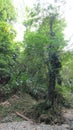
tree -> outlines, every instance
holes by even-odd
[[[59,77],[59,72],[61,68],[61,62],[59,56],[60,56],[60,52],[65,45],[64,35],[63,32],[65,25],[64,19],[60,18],[56,8],[55,8],[51,5],[46,8],[43,9],[38,6],[33,9],[31,9],[28,13],[28,17],[27,21],[24,22],[24,26],[25,24],[27,28],[27,30],[24,36],[25,44],[25,57],[28,60],[26,64],[28,64],[27,67],[28,73],[29,73],[33,76],[31,77],[35,77],[35,75],[39,73],[39,72],[46,76],[47,73],[48,77],[47,75],[48,79],[44,81],[47,83],[48,87],[48,97],[52,105],[54,103],[55,93],[56,82],[61,83],[60,76]],[[33,32],[32,29],[34,28],[35,28]],[[42,75],[41,78],[42,80]],[[43,15],[42,13],[43,11]],[[40,49],[39,47],[40,45]],[[37,66],[38,64],[38,68]],[[40,71],[41,69],[41,73]],[[48,80],[48,84],[47,82]],[[35,66],[32,66],[33,65]]]
[[[55,93],[56,81],[59,74],[59,70],[61,69],[61,63],[59,59],[58,53],[55,49],[55,47],[52,42],[49,44],[49,49],[48,47],[49,50],[49,54],[48,52],[49,56],[49,73],[48,74],[49,78],[48,76],[49,81],[48,90],[48,97],[51,102],[52,105],[54,105],[55,95]],[[49,21],[50,27],[50,38],[53,39],[55,35],[55,32],[53,32],[53,25],[56,19],[56,16],[52,14],[50,18],[50,23]],[[61,84],[61,79],[60,81],[60,86]]]
[[[14,47],[14,39],[16,35],[15,29],[14,31],[12,24],[11,26],[11,22],[15,19],[15,10],[10,0],[4,0],[6,1],[1,0],[0,3],[0,57],[1,55],[0,60],[0,87],[3,83],[3,87],[6,83],[7,84],[11,77],[11,64],[13,67],[13,57],[15,48]],[[1,88],[0,88],[1,91],[3,89]]]
[[[10,22],[16,19],[16,15],[14,7],[11,1],[12,0],[3,0],[5,1],[1,0],[0,1],[0,21],[9,22]]]

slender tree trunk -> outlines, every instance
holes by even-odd
[[[49,58],[49,67],[48,72],[49,70],[48,79],[49,79],[48,86],[48,98],[51,103],[52,106],[54,103],[55,93],[56,79],[56,73],[54,65],[55,64],[54,61],[54,47],[52,43],[50,43],[49,48],[49,56],[48,54]],[[55,34],[53,31],[53,25],[55,17],[51,17],[50,20],[50,38],[53,39]]]
[[[49,73],[49,77],[48,90],[48,98],[51,103],[52,106],[54,104],[55,92],[56,80],[56,75],[54,71],[50,70]]]

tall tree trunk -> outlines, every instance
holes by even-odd
[[[53,69],[53,72],[51,69],[49,72],[49,77],[48,90],[48,98],[51,103],[52,106],[54,104],[55,92],[56,80],[56,75]]]
[[[49,58],[49,70],[48,68],[49,74],[48,73],[49,78],[48,76],[49,81],[48,86],[48,96],[49,100],[51,103],[52,106],[54,103],[55,93],[56,79],[56,74],[55,65],[54,61],[55,63],[54,57],[54,53],[55,55],[54,50],[55,49],[53,44],[51,43],[50,42],[49,49],[49,56],[48,54]],[[56,16],[52,16],[51,18],[50,16],[50,24],[49,22],[50,26],[50,39],[53,39],[55,35],[55,33],[53,31],[53,25],[55,17]]]

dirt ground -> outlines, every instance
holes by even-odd
[[[37,103],[37,101],[36,101],[30,97],[31,96],[25,94],[25,95],[22,96],[14,95],[7,100],[2,102],[0,102],[0,130],[73,130],[73,109],[64,109],[63,111],[63,115],[65,119],[65,123],[64,121],[63,124],[59,125],[47,125],[43,123],[38,123],[40,124],[34,123],[35,122],[30,120],[32,119],[29,120],[26,118],[21,117],[16,114],[16,112],[21,113],[22,117],[24,115],[26,111],[30,111],[28,110],[30,109],[32,105]]]
[[[73,109],[68,109],[63,111],[65,119],[66,119],[64,123],[60,125],[47,125],[43,123],[38,124],[33,122],[33,121],[30,120],[28,121],[12,122],[2,123],[0,125],[0,130],[73,130]]]

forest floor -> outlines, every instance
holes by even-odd
[[[0,130],[66,130],[70,129],[68,130],[73,130],[73,109],[69,108],[71,109],[67,109],[63,108],[63,115],[65,119],[65,121],[60,125],[55,124],[51,125],[46,125],[43,123],[35,123],[35,121],[26,117],[26,112],[30,111],[31,107],[36,104],[37,104],[37,101],[30,96],[31,95],[25,94],[23,95],[14,95],[12,96],[8,99],[4,101],[1,101],[0,104]]]

